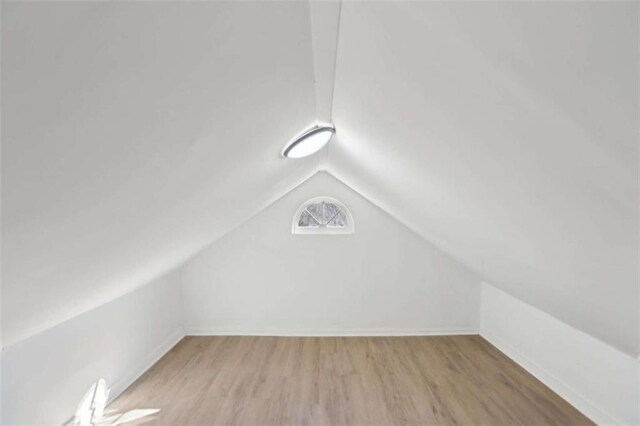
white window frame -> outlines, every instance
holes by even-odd
[[[297,235],[326,235],[353,234],[355,231],[355,224],[350,209],[345,204],[334,198],[326,196],[319,196],[308,200],[301,205],[296,211],[292,223],[292,234]],[[337,206],[347,215],[348,226],[341,228],[330,228],[325,226],[315,227],[299,227],[298,222],[300,217],[305,210],[307,206],[318,203],[323,201],[328,202]]]

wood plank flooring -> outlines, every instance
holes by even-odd
[[[594,424],[528,373],[479,336],[436,337],[186,337],[109,406],[120,411],[138,408],[161,408],[155,417],[143,420],[148,424],[177,425],[522,425],[571,425]]]

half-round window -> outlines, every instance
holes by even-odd
[[[297,210],[293,220],[293,234],[349,234],[354,232],[354,222],[351,214],[344,204],[332,198],[326,197],[316,197],[306,202]]]

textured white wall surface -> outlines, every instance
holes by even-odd
[[[187,333],[359,334],[434,333],[476,332],[478,325],[480,279],[353,191],[326,173],[318,173],[309,180],[219,240],[182,267],[182,280],[185,308],[185,328]],[[311,198],[324,195],[338,199],[350,209],[355,219],[355,233],[350,235],[291,235],[292,217],[301,204]]]
[[[120,392],[159,357],[182,337],[181,296],[176,273],[157,280],[129,294],[6,348],[2,360],[2,425],[58,425],[68,420],[73,414],[79,401],[92,384],[101,377],[106,380],[114,395]]]
[[[598,424],[640,425],[639,401],[640,395],[640,362],[629,355],[513,297],[491,285],[482,283],[482,296],[480,334],[533,374],[561,396]]]

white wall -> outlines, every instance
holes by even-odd
[[[212,245],[185,265],[182,270],[182,277],[186,334],[192,334],[378,334],[416,334],[477,332],[479,311],[480,279],[472,273],[327,173],[319,173]],[[291,235],[292,218],[297,208],[308,199],[322,195],[334,197],[350,208],[355,220],[355,235]]]
[[[114,396],[122,391],[157,359],[182,338],[180,289],[174,272],[131,293],[6,348],[2,360],[3,378],[2,409],[2,425],[62,424],[72,416],[79,401],[91,384],[101,377],[105,378]]]
[[[560,321],[536,308],[523,302],[488,284],[482,284],[482,293],[480,334],[586,415],[599,424],[621,424],[640,425],[639,405],[640,380],[640,365],[636,359],[601,341]]]

